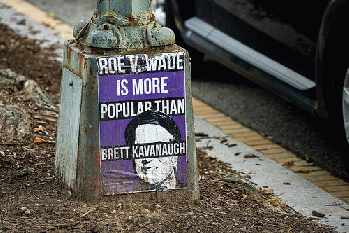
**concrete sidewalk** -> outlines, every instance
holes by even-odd
[[[205,150],[207,154],[227,163],[235,170],[247,174],[251,177],[250,181],[265,189],[273,189],[275,195],[281,199],[289,206],[298,212],[309,217],[313,217],[316,221],[333,226],[340,232],[349,232],[349,220],[341,218],[349,216],[349,206],[342,201],[332,196],[307,180],[278,164],[245,144],[235,141],[218,129],[199,117],[195,117],[195,131],[209,136],[201,138],[197,143],[197,147],[206,148],[210,148]],[[314,217],[312,213],[314,211],[323,213],[327,216],[323,218]],[[221,141],[225,138],[224,143]],[[230,146],[235,144],[237,146]]]
[[[230,118],[194,98],[195,131],[208,136],[198,138],[197,147],[205,148],[207,153],[231,165],[233,169],[241,172],[248,173],[252,182],[265,189],[273,189],[276,196],[280,198],[288,205],[304,215],[312,217],[321,222],[336,227],[339,232],[349,232],[349,219],[342,219],[349,216],[349,205],[342,201],[332,196],[312,183],[323,181],[328,181],[328,186],[332,188],[331,183],[339,183],[335,187],[341,187],[345,192],[337,191],[333,192],[344,198],[349,197],[349,189],[347,183],[333,177],[315,166],[310,166],[306,162],[299,159],[290,152],[266,138],[234,121]],[[62,44],[64,40],[72,37],[72,28],[58,20],[51,18],[44,12],[22,0],[0,0],[0,12],[1,18],[0,22],[9,26],[20,34],[32,39],[44,40],[43,46],[49,46],[53,44]],[[311,182],[298,175],[316,177],[321,173],[321,178]],[[312,211],[325,213],[325,218],[317,218],[312,215]],[[281,165],[291,161],[290,165],[297,164],[287,169]]]

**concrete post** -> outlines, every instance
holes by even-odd
[[[78,197],[89,200],[109,196],[119,199],[132,197],[168,200],[180,198],[192,200],[199,197],[195,139],[194,135],[189,56],[186,50],[175,45],[174,33],[168,28],[159,25],[150,11],[149,0],[98,0],[97,9],[90,21],[78,23],[74,28],[74,40],[65,41],[64,50],[63,73],[62,80],[60,114],[58,128],[55,166],[57,175]]]

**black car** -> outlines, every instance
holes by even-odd
[[[161,4],[161,0],[153,0],[155,8],[164,23],[175,31],[177,36],[176,40],[179,45],[184,44],[205,54],[273,92],[312,113],[324,118],[330,119],[335,125],[333,132],[343,143],[347,148],[349,133],[349,78],[348,74],[349,62],[346,58],[349,48],[346,33],[346,27],[349,22],[349,0],[321,0],[315,1],[283,0],[279,1],[269,0],[167,0]]]

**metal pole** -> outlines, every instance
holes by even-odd
[[[159,25],[154,16],[150,10],[150,4],[149,0],[102,0],[97,2],[97,10],[90,21],[83,21],[77,24],[74,28],[74,38],[82,44],[86,46],[101,48],[109,48],[130,50],[135,49],[143,49],[151,47],[170,45],[175,44],[175,36],[172,30],[166,27]]]

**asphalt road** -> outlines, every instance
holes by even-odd
[[[193,74],[192,88],[194,96],[230,116],[234,119],[255,130],[266,135],[275,142],[285,146],[302,158],[309,157],[316,164],[331,172],[344,178],[349,176],[344,169],[341,157],[343,153],[338,143],[334,140],[333,132],[331,132],[331,124],[308,113],[268,91],[247,80],[243,77],[224,67],[214,62],[207,62],[200,67],[206,67],[207,71],[202,73],[199,78],[195,75],[195,67]]]
[[[309,157],[316,165],[320,166],[334,174],[343,178],[349,178],[349,175],[345,172],[341,157],[342,153],[338,146],[337,142],[333,140],[334,136],[329,123],[313,116],[278,97],[270,92],[263,89],[230,70],[214,62],[203,62],[205,63],[193,68],[192,74],[193,78],[192,83],[192,88],[194,96],[230,116],[236,120],[253,129],[268,136],[269,138],[295,152],[301,157]],[[76,0],[26,0],[67,23],[73,25],[82,19],[89,19],[96,8],[96,1]]]

